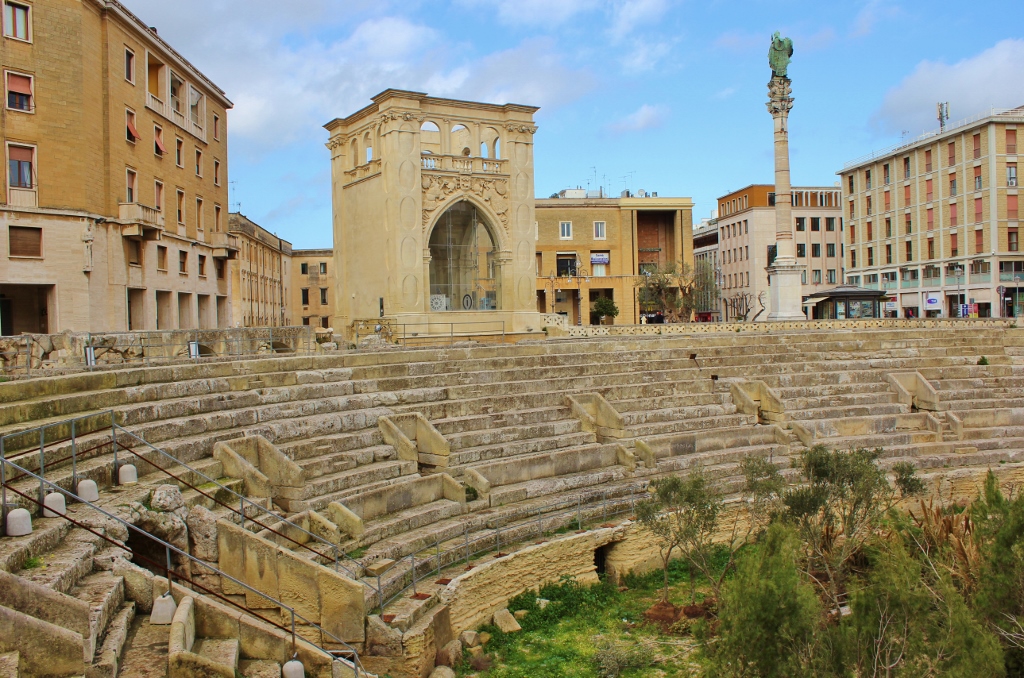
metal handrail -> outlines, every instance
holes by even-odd
[[[468,336],[500,336],[503,344],[506,337],[506,324],[504,320],[493,320],[450,322],[435,321],[419,323],[394,323],[383,319],[378,323],[374,324],[374,331],[361,333],[360,328],[370,322],[362,323],[358,322],[353,325],[354,340],[357,345],[359,340],[371,336],[387,336],[406,346],[412,340],[416,342],[435,340],[446,340],[452,344],[458,339]],[[469,330],[456,332],[456,328],[480,325],[487,325],[494,329],[477,331]],[[447,328],[447,332],[429,332],[433,328]],[[427,332],[419,333],[410,328],[427,328]],[[402,334],[397,334],[400,328]]]
[[[492,528],[491,534],[479,533],[470,541],[468,525],[464,524],[463,538],[465,543],[441,551],[439,540],[435,539],[433,546],[428,546],[406,555],[376,574],[379,610],[383,615],[384,608],[411,588],[416,595],[416,586],[418,582],[416,556],[423,553],[432,552],[425,561],[436,560],[436,566],[432,566],[428,571],[436,570],[436,574],[440,577],[441,569],[461,561],[462,557],[458,557],[444,565],[445,556],[450,554],[465,555],[464,561],[468,567],[473,556],[490,551],[490,547],[481,549],[471,550],[471,546],[483,542],[495,544],[494,550],[500,551],[502,545],[501,538],[501,527]],[[583,493],[574,498],[558,501],[538,507],[530,521],[523,521],[515,525],[521,527],[537,520],[537,539],[542,538],[546,531],[543,525],[544,520],[575,513],[578,530],[583,528],[583,506],[593,506],[593,502],[583,502]],[[402,576],[411,575],[411,581],[385,599],[383,595],[382,577],[408,562],[409,570]],[[634,511],[638,497],[637,490],[646,488],[646,481],[630,486],[629,507],[609,511],[607,491],[602,492],[602,521],[611,516]],[[514,527],[506,524],[506,530],[510,530]],[[507,541],[507,546],[518,542]],[[565,507],[574,507],[567,510],[558,510]]]
[[[361,665],[357,650],[346,642],[299,614],[291,607],[231,576],[210,564],[201,560],[165,541],[69,491],[33,473],[6,459],[0,458],[0,481],[6,491],[8,485],[5,479],[5,467],[9,465],[23,475],[37,479],[40,483],[94,510],[134,532],[144,536],[164,547],[167,561],[165,568],[170,592],[172,583],[171,552],[203,568],[260,597],[290,614],[292,621],[291,628],[293,652],[296,644],[295,621],[299,620],[346,649],[354,658],[351,663],[354,671],[354,675],[358,678]],[[113,540],[68,516],[65,512],[56,515],[100,537],[135,556],[128,547]],[[226,601],[250,614],[279,628],[287,630],[280,625],[267,619],[232,600],[218,594],[214,594],[220,599]],[[44,504],[10,486],[11,491],[43,508]],[[331,651],[303,638],[307,642],[333,659],[334,655]],[[209,592],[210,591],[175,572],[180,579]]]
[[[114,454],[115,484],[117,479],[117,448],[124,449],[159,471],[179,482],[183,482],[200,494],[238,515],[243,529],[247,520],[245,509],[247,505],[265,514],[269,514],[277,524],[283,523],[290,529],[294,529],[329,548],[333,552],[333,556],[323,554],[259,521],[252,518],[247,518],[259,527],[270,531],[274,534],[283,538],[320,556],[330,557],[333,561],[336,571],[340,568],[354,580],[358,580],[356,573],[342,565],[338,556],[340,552],[338,546],[290,521],[286,518],[278,515],[218,482],[205,474],[157,447],[123,427],[112,422],[112,436],[116,439],[117,431],[141,443],[151,450],[168,459],[223,491],[232,495],[232,499],[237,500],[239,505],[238,509],[222,502],[198,488],[172,474],[168,469],[158,466],[130,448],[117,441]],[[342,557],[352,561],[358,565],[357,561],[342,552]]]

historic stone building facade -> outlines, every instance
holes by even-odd
[[[225,259],[232,253],[227,236],[227,111],[232,105],[220,89],[116,0],[13,0],[4,4],[2,71],[5,94],[1,140],[6,170],[0,174],[0,328],[3,333],[218,327],[229,324]]]
[[[947,126],[913,141],[848,163],[840,173],[847,221],[848,282],[890,292],[890,314],[902,317],[957,317],[962,313],[961,304],[968,305],[967,312],[983,316],[1018,316],[1024,313],[1024,260],[1019,241],[1018,137],[1024,138],[1024,106]]]
[[[291,265],[292,244],[278,237],[239,213],[230,213],[228,232],[238,250],[229,263],[231,322],[232,327],[280,327],[294,324],[291,303]]]
[[[646,271],[672,264],[693,264],[692,218],[693,201],[689,198],[668,198],[640,191],[619,198],[587,197],[587,190],[569,189],[559,193],[558,198],[536,200],[537,234],[535,261],[537,311],[566,315],[571,324],[591,324],[600,321],[591,311],[592,304],[601,296],[612,298],[621,312],[614,322],[621,324],[639,324],[641,311],[637,302],[637,281]]]
[[[292,250],[291,306],[294,323],[325,328],[331,327],[332,320],[335,315],[334,303],[337,292],[336,283],[334,252],[332,248],[318,249]]]
[[[335,329],[342,332],[358,321],[387,317],[416,333],[447,332],[457,323],[459,333],[503,329],[507,332],[540,330],[534,287],[534,202],[533,115],[537,108],[513,104],[495,105],[435,98],[422,93],[387,90],[373,98],[373,104],[349,116],[327,123],[332,162],[334,217],[334,260],[336,276]]]
[[[749,185],[718,199],[718,264],[720,268],[722,319],[728,321],[741,319],[765,321],[770,311],[769,276],[765,269],[772,264],[776,242],[776,222],[774,185]],[[792,213],[796,261],[805,266],[801,281],[803,298],[843,282],[843,262],[841,189],[830,187],[792,187]],[[761,299],[766,309],[761,312]]]

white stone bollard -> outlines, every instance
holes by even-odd
[[[153,604],[150,620],[150,625],[171,625],[177,606],[173,598],[168,592],[156,599]]]
[[[76,493],[78,497],[87,502],[94,502],[99,500],[98,488],[96,482],[90,479],[89,479],[79,481]]]
[[[66,502],[63,493],[54,492],[46,495],[44,498],[43,518],[52,518],[62,516],[66,513]]]
[[[138,475],[136,467],[130,464],[127,464],[120,467],[118,473],[118,479],[119,485],[127,485],[136,484],[138,481]]]
[[[32,527],[31,516],[27,510],[23,508],[16,508],[8,513],[6,523],[6,534],[10,537],[26,536],[32,533]]]
[[[282,671],[282,678],[305,678],[304,667],[302,663],[296,659],[293,659],[284,664]]]

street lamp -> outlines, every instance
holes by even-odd
[[[575,263],[575,274],[577,285],[577,300],[578,306],[577,325],[582,326],[582,285],[584,281],[589,285],[589,272],[582,266],[582,262],[578,258]]]
[[[961,263],[957,263],[954,270],[956,271],[957,275],[958,284],[957,307],[957,317],[963,318],[962,309],[963,311],[962,296],[963,298],[962,291],[964,271],[964,267]]]
[[[545,286],[546,291],[550,286],[551,293],[549,299],[549,303],[550,313],[554,314],[555,312],[554,308],[556,291],[561,291],[556,289],[557,279],[556,271],[550,271],[547,282]]]

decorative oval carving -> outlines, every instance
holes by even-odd
[[[532,279],[527,277],[520,277],[517,287],[519,304],[521,308],[528,308],[531,304],[535,302],[536,294]]]
[[[404,197],[401,203],[400,216],[400,222],[403,229],[410,230],[418,227],[419,223],[417,218],[416,201],[410,197]]]
[[[415,186],[415,178],[416,174],[414,165],[411,161],[407,160],[400,165],[399,172],[399,185],[403,191],[412,191]]]
[[[401,260],[403,268],[408,269],[413,269],[416,265],[420,248],[416,239],[410,236],[406,236],[402,241],[401,254]]]
[[[401,132],[399,134],[399,143],[400,151],[404,156],[412,153],[415,140],[411,125],[408,123],[403,123]]]
[[[529,242],[524,240],[519,243],[517,250],[517,265],[524,270],[528,268],[534,255],[534,249]]]
[[[526,174],[522,172],[518,172],[515,181],[515,185],[516,199],[520,201],[525,201],[529,199],[529,182]]]
[[[516,140],[515,149],[515,156],[517,164],[521,166],[525,166],[529,164],[529,149],[528,144],[524,143],[525,139],[522,135],[519,135]]]
[[[384,162],[382,165],[382,186],[384,187],[384,191],[387,192],[389,186],[390,186],[394,171],[392,163],[388,162]]]
[[[530,220],[530,212],[529,208],[526,204],[522,204],[517,208],[516,217],[516,230],[522,235],[532,232]]]
[[[418,277],[413,275],[408,275],[403,278],[402,291],[403,301],[406,307],[418,307],[421,301],[419,291]]]

